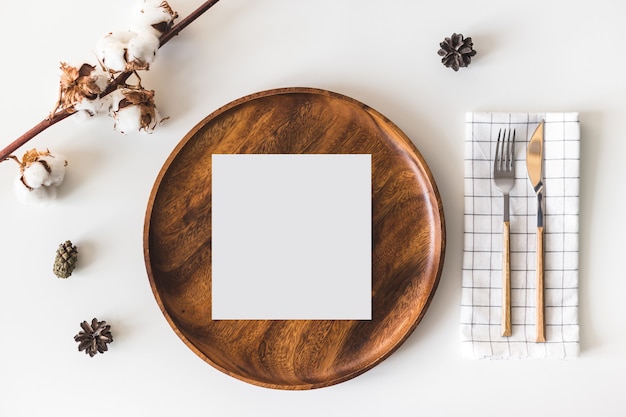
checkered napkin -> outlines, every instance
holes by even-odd
[[[462,355],[474,359],[576,358],[579,351],[578,300],[579,180],[580,134],[578,113],[467,113],[466,118],[464,184],[465,189],[463,274],[462,279],[461,333]],[[496,139],[500,128],[510,128],[516,131],[515,165],[516,169],[516,182],[510,194],[510,244],[512,337],[501,337],[501,316],[503,199],[492,178]],[[545,120],[544,141],[544,196],[545,208],[544,251],[544,268],[546,343],[535,343],[536,252],[536,195],[528,179],[525,158],[528,141],[541,120]]]

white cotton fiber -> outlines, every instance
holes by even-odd
[[[119,130],[122,133],[126,134],[141,131],[141,107],[132,105],[126,107],[119,110],[115,113],[115,129]]]
[[[140,106],[135,105],[131,105],[118,110],[114,113],[115,123],[115,129],[124,134],[139,132],[144,133],[152,133],[156,127],[162,120],[157,109],[153,109],[155,113],[154,118],[148,126],[142,126],[142,110]]]
[[[32,188],[38,188],[42,186],[49,181],[49,174],[47,170],[45,165],[38,162],[36,162],[25,168],[22,177],[26,185]]]
[[[50,171],[47,180],[43,182],[43,186],[52,186],[56,187],[62,184],[65,175],[67,162],[62,156],[56,155],[57,156],[49,155],[38,158],[48,164]]]
[[[62,157],[50,155],[39,156],[37,161],[34,162],[24,169],[22,176],[24,183],[31,188],[35,188],[53,186],[57,186],[61,184],[64,179],[67,161]]]
[[[112,117],[117,110],[118,112],[120,102],[126,97],[123,93],[123,89],[118,88],[105,97],[108,99],[108,105],[109,113]]]
[[[109,81],[109,77],[108,74],[103,73],[101,69],[97,69],[96,68],[95,73],[90,74],[96,77],[96,85],[101,89],[99,90],[104,91],[108,85]]]
[[[148,65],[155,61],[160,44],[159,38],[149,31],[144,30],[140,32],[136,32],[134,36],[129,41],[127,47],[127,57],[128,61],[135,61],[139,64],[146,64]]]
[[[100,99],[90,100],[84,97],[80,102],[74,105],[74,109],[77,111],[77,116],[81,119],[88,119],[96,115],[102,111],[102,104]]]
[[[77,115],[80,120],[90,119],[94,116],[102,113],[107,114],[111,109],[113,101],[112,100],[112,94],[108,94],[108,95],[91,100],[84,98],[78,103],[74,105],[74,109],[77,111]]]
[[[97,46],[98,56],[102,64],[111,72],[121,72],[125,71],[127,62],[126,57],[126,50],[129,42],[137,33],[133,31],[120,31],[118,32],[112,32],[100,39]]]
[[[146,0],[134,19],[133,29],[139,30],[151,30],[156,36],[160,36],[162,32],[154,28],[153,25],[158,25],[162,23],[170,23],[178,16],[170,7],[164,7],[164,2],[161,0]]]

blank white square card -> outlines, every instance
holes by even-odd
[[[341,320],[371,320],[371,154],[213,154],[212,159],[212,319],[217,320],[314,320],[318,319]]]

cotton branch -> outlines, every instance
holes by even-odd
[[[10,158],[12,153],[42,132],[48,128],[74,114],[76,111],[72,108],[67,108],[55,112],[47,117],[27,131],[3,149],[0,152],[0,163]],[[218,2],[220,0],[209,0],[204,3],[185,18],[165,32],[159,39],[160,43],[160,47],[177,35],[185,28]],[[111,80],[101,95],[101,97],[106,96],[125,84],[128,79],[133,73],[133,71],[127,71],[121,73]]]

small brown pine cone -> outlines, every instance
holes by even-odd
[[[79,333],[74,336],[74,340],[79,343],[78,350],[83,351],[91,357],[95,356],[98,353],[103,353],[107,351],[108,347],[107,345],[113,341],[111,330],[110,332],[111,326],[106,323],[106,321],[99,321],[94,317],[91,322],[83,321],[80,325],[82,329]]]
[[[441,63],[457,72],[461,67],[467,67],[471,62],[471,57],[475,56],[476,52],[473,48],[473,43],[471,37],[464,38],[462,34],[453,33],[451,37],[446,37],[443,42],[440,43],[440,48],[437,55],[442,56]]]

